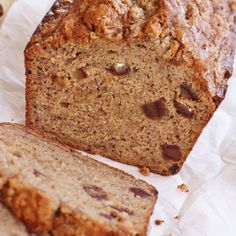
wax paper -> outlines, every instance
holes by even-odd
[[[229,82],[229,88],[225,99],[205,129],[187,160],[180,173],[174,176],[168,177],[164,177],[153,174],[147,177],[140,175],[137,168],[118,163],[99,156],[92,157],[125,171],[154,185],[159,190],[159,198],[149,225],[148,236],[232,236],[236,236],[236,76],[234,75]],[[13,4],[4,21],[0,29],[0,122],[13,122],[24,123],[25,119],[25,76],[23,51],[30,37],[42,18],[48,10],[54,1],[52,0],[18,0]],[[180,191],[176,186],[185,183],[189,189],[187,193]],[[165,220],[163,224],[157,225],[153,222],[157,219]]]

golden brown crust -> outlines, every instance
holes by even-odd
[[[73,210],[65,206],[61,206],[59,210],[53,226],[52,234],[58,236],[62,236],[66,235],[77,236],[83,235],[88,236],[95,236],[99,235],[108,236],[134,236],[138,234],[138,235],[142,236],[146,234],[144,230],[142,233],[128,231],[120,227],[119,231],[113,229],[108,226],[103,225],[97,222],[94,222],[82,215],[77,213]]]
[[[27,62],[38,47],[49,47],[62,44],[66,41],[73,41],[81,45],[90,43],[101,38],[114,41],[114,40],[130,42],[151,40],[155,43],[159,43],[163,38],[170,38],[163,56],[166,60],[176,63],[180,62],[190,66],[194,66],[196,71],[196,78],[205,86],[209,89],[213,96],[224,97],[227,81],[232,72],[232,67],[235,48],[235,24],[234,22],[235,10],[232,6],[236,2],[233,0],[205,0],[201,1],[197,0],[192,1],[188,0],[183,1],[177,0],[128,1],[119,2],[111,0],[59,0],[54,5],[51,10],[46,16],[32,37],[28,45],[25,53],[26,57],[26,68],[30,67]]]
[[[47,233],[57,236],[62,236],[66,235],[71,236],[79,236],[83,233],[87,236],[97,235],[106,236],[145,236],[147,230],[148,222],[153,210],[152,208],[143,219],[145,221],[146,225],[141,232],[135,232],[135,228],[130,230],[120,227],[119,230],[111,228],[107,225],[90,220],[80,212],[70,208],[64,204],[56,204],[53,199],[48,198],[45,193],[21,181],[20,176],[15,176],[13,177],[9,177],[0,188],[1,200],[12,212],[18,219],[25,223],[29,230],[40,234]],[[42,140],[46,140],[49,142],[53,141],[43,134],[38,133],[22,125],[9,123],[1,123],[0,126],[11,126],[33,135]],[[157,199],[158,192],[153,186],[146,184],[153,195],[153,200],[152,205],[154,205]],[[109,166],[114,172],[120,175],[125,174],[126,177],[136,181],[135,177],[115,168]],[[53,144],[67,151],[69,151],[75,155],[79,154],[74,150],[56,142]],[[98,161],[91,159],[92,162],[99,167],[99,165],[104,165],[108,167],[108,165],[99,163]],[[143,182],[145,181],[139,180],[139,181]]]
[[[31,188],[18,180],[20,179],[13,177],[8,180],[3,187],[1,191],[1,197],[3,202],[12,212],[17,218],[27,225],[27,226],[32,232],[41,233],[46,233],[52,228],[53,222],[53,216],[54,208],[52,203],[44,194],[39,191]]]

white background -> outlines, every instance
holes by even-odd
[[[148,236],[166,236],[170,234],[174,236],[236,236],[236,90],[236,75],[229,81],[229,88],[226,98],[202,134],[189,158],[181,171],[178,175],[170,177],[163,177],[152,174],[148,177],[141,176],[136,168],[124,165],[96,156],[95,158],[122,169],[156,186],[159,192],[159,199],[153,215],[149,229]],[[0,30],[0,121],[12,121],[24,123],[25,105],[24,86],[25,84],[23,51],[31,35],[42,18],[53,2],[53,0],[19,0],[14,3],[7,16]],[[190,192],[184,193],[177,189],[177,184],[185,183],[189,186]],[[159,227],[154,224],[155,219],[161,219],[166,222]],[[173,217],[180,215],[179,220]]]

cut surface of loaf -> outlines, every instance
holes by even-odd
[[[20,222],[14,218],[7,208],[5,208],[0,202],[0,235],[5,236],[30,236],[30,235],[27,231],[24,225]]]
[[[0,169],[1,173],[0,182],[0,186],[1,198],[3,202],[12,212],[16,217],[25,223],[31,232],[40,233],[50,233],[56,236],[62,236],[66,235],[75,236],[95,236],[99,235],[104,236],[112,235],[123,236],[141,236],[146,235],[147,228],[157,196],[157,192],[154,187],[123,172],[103,164],[72,150],[67,149],[62,146],[51,143],[22,126],[9,124],[0,124]]]
[[[26,122],[28,126],[46,132],[58,140],[76,148],[102,155],[127,164],[148,167],[151,171],[164,175],[177,174],[203,129],[224,97],[227,87],[227,81],[231,75],[235,46],[235,2],[224,0],[206,0],[200,1],[160,0],[109,1],[93,0],[62,0],[56,2],[33,35],[25,51],[25,58],[27,82],[26,94],[27,104]]]

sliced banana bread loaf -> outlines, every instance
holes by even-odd
[[[0,235],[5,236],[30,236],[30,235],[27,231],[24,225],[14,218],[8,210],[1,204],[0,205]]]
[[[178,172],[203,129],[224,97],[227,87],[227,81],[231,75],[235,46],[235,0],[197,0],[191,1],[169,0],[61,0],[55,3],[32,37],[25,51],[27,86],[26,92],[27,100],[27,125],[44,131],[61,141],[74,147],[111,158],[129,164],[148,167],[151,171],[164,175],[170,175]]]
[[[31,232],[35,232],[40,234],[48,232],[56,236],[63,236],[67,235],[74,236],[108,236],[112,235],[123,236],[141,236],[146,235],[147,228],[157,196],[157,192],[154,187],[123,172],[105,165],[72,150],[69,150],[56,144],[51,143],[22,126],[7,124],[2,124],[0,127],[0,168],[1,172],[0,179],[0,190],[2,202],[9,208],[16,217],[25,223]]]

